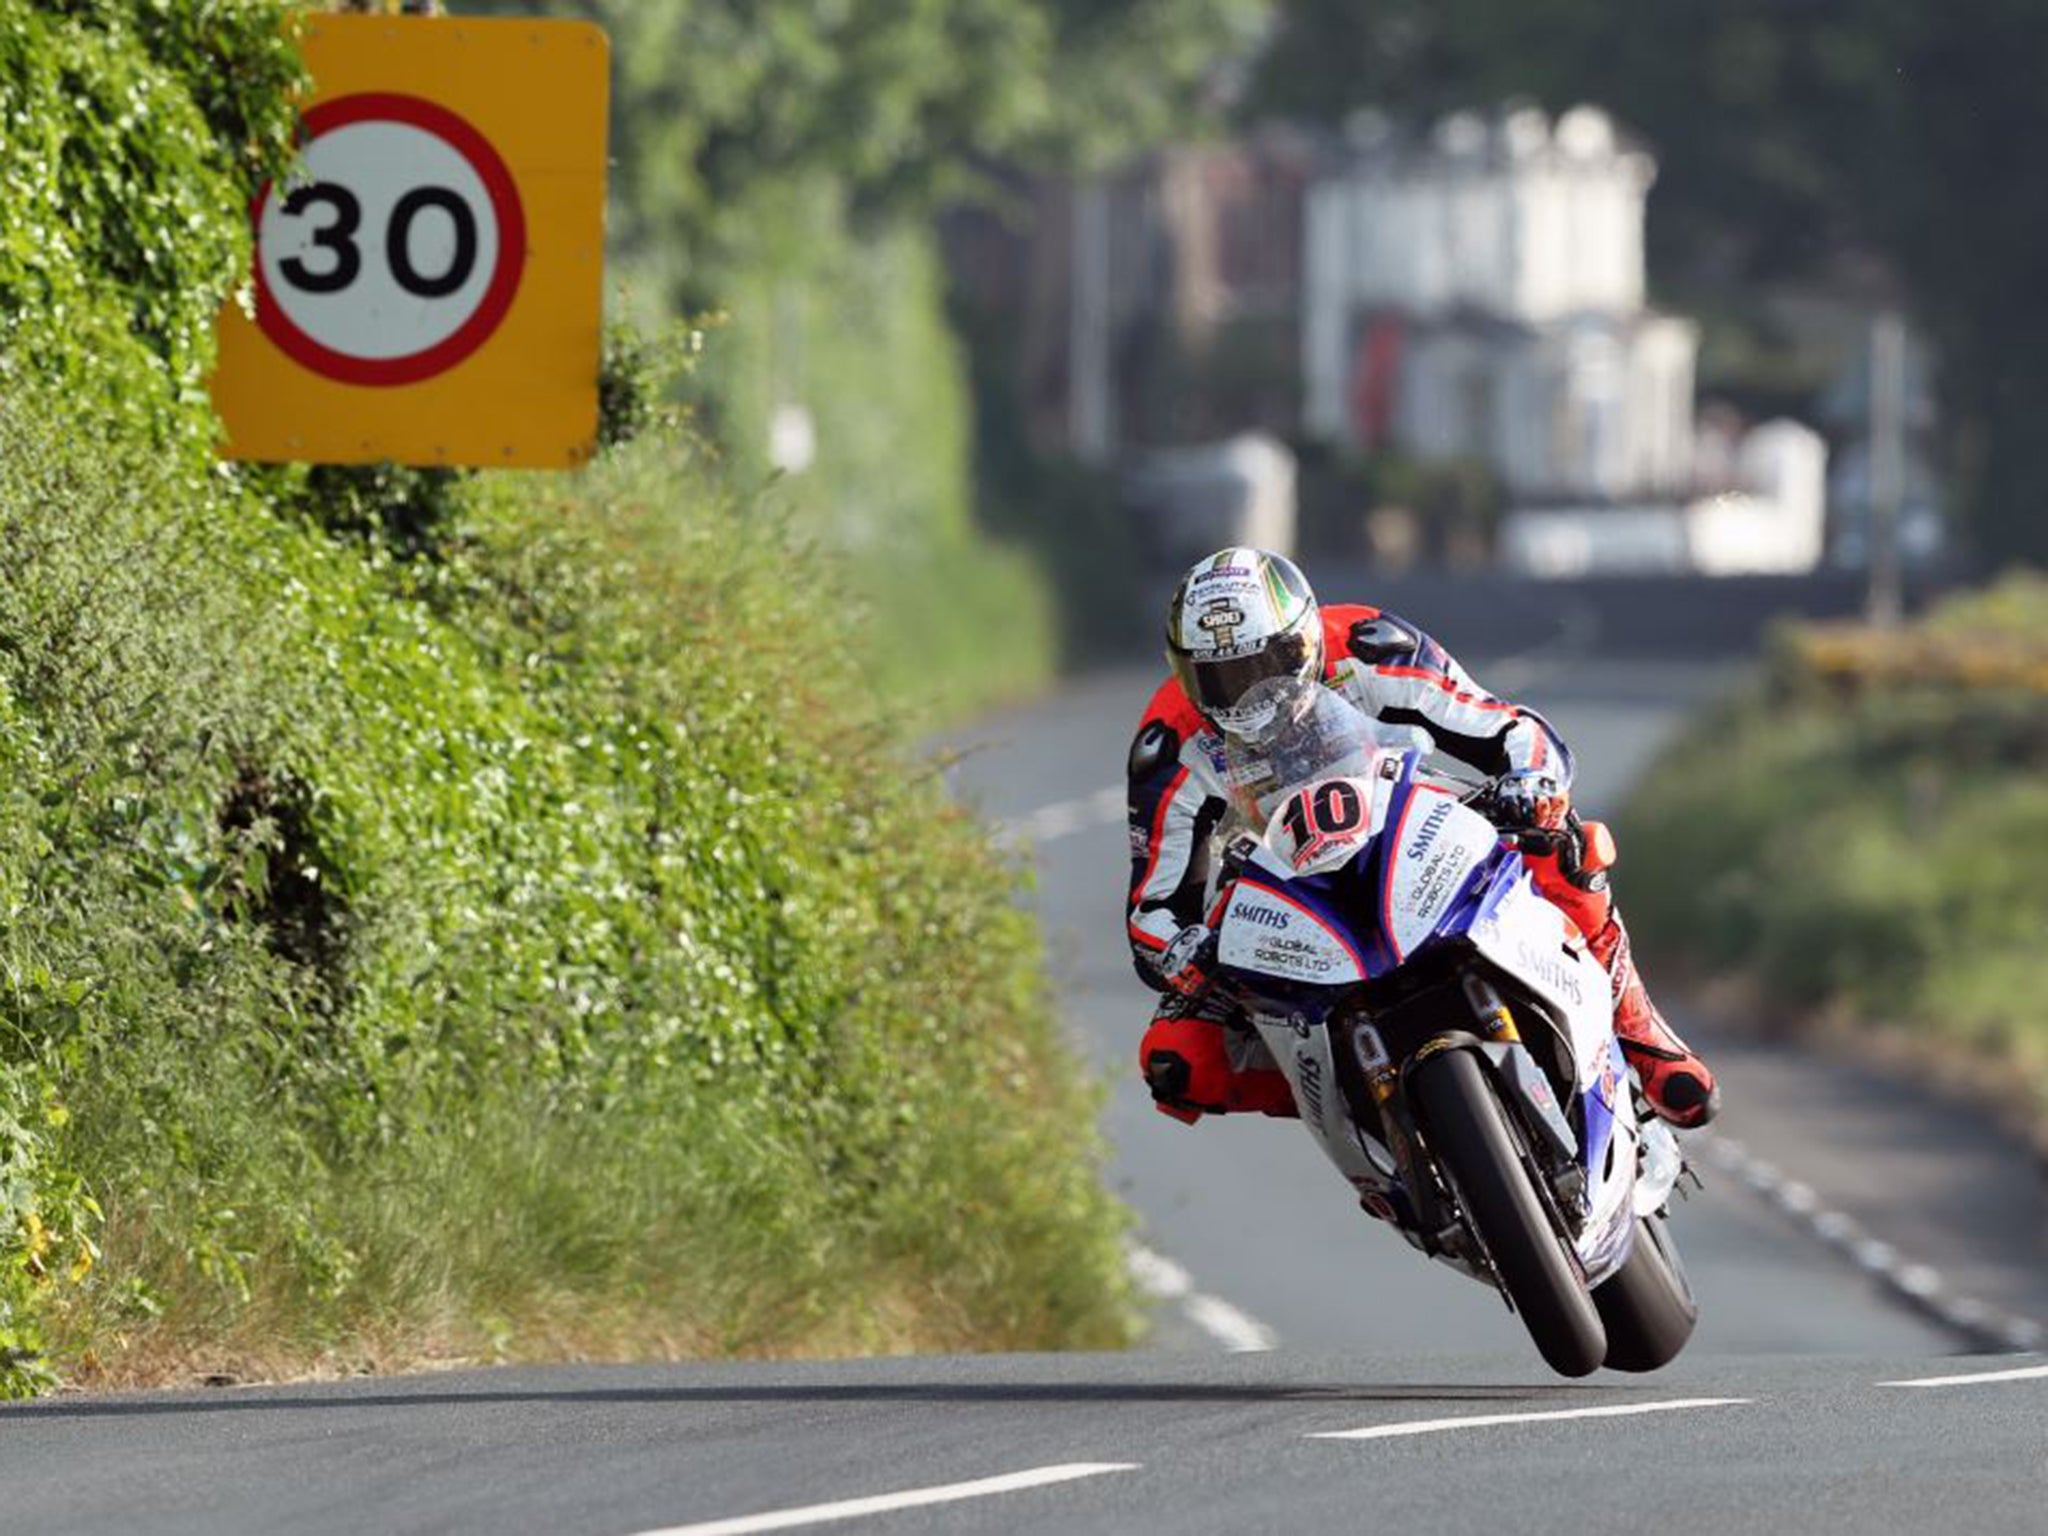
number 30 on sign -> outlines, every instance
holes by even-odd
[[[303,114],[302,155],[292,175],[262,191],[255,203],[254,317],[224,313],[215,394],[235,457],[320,461],[554,465],[579,463],[594,446],[600,315],[606,49],[601,31],[579,23],[323,16],[310,23],[305,45],[317,92]]]

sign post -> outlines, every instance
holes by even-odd
[[[601,336],[608,46],[602,30],[581,22],[326,15],[307,19],[303,44],[315,89],[303,112],[303,151],[295,173],[261,191],[252,210],[256,249],[253,316],[231,303],[221,315],[214,400],[227,429],[227,456],[269,461],[568,467],[594,452]]]

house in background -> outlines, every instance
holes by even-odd
[[[1306,432],[1367,450],[1391,447],[1425,458],[1468,457],[1489,463],[1516,504],[1669,498],[1690,488],[1696,326],[1646,307],[1643,243],[1645,201],[1656,172],[1648,154],[1622,140],[1604,113],[1581,106],[1553,122],[1534,109],[1448,116],[1422,137],[1403,135],[1378,118],[1362,119],[1313,185],[1307,199],[1302,334]]]
[[[975,299],[1014,318],[1021,408],[1037,445],[1099,464],[1136,467],[1153,451],[1215,442],[1247,432],[1373,456],[1482,464],[1501,487],[1509,509],[1496,548],[1511,565],[1550,575],[1602,569],[1807,569],[1817,557],[1824,506],[1825,446],[1806,427],[1780,421],[1753,446],[1702,437],[1695,415],[1696,325],[1648,306],[1643,232],[1655,162],[1599,109],[1579,106],[1554,119],[1531,107],[1456,114],[1418,132],[1363,114],[1338,138],[1270,126],[1229,145],[1172,148],[1098,181],[1032,183],[1029,220],[1006,232],[992,214],[963,215],[949,236],[957,274]]]
[[[1498,478],[1509,508],[1496,548],[1503,562],[1539,575],[1566,575],[1601,570],[1805,570],[1820,558],[1826,451],[1816,433],[1782,421],[1702,456],[1695,414],[1696,325],[1647,305],[1644,227],[1655,162],[1596,108],[1579,106],[1554,119],[1531,107],[1445,117],[1424,134],[1404,133],[1374,115],[1358,119],[1307,195],[1302,334],[1305,434],[1359,450],[1481,462]]]

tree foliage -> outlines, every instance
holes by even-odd
[[[1935,337],[1942,355],[1950,466],[1987,554],[2048,561],[2048,437],[2048,351],[2014,340],[2048,334],[2048,288],[2038,278],[2038,252],[2048,245],[2048,186],[2031,164],[2048,132],[2048,98],[2039,81],[2048,53],[2048,9],[2030,0],[1644,0],[1626,7],[1584,0],[1283,0],[1281,27],[1259,73],[1261,107],[1331,119],[1364,104],[1424,113],[1522,95],[1555,107],[1597,100],[1654,141],[1662,167],[1656,227],[1660,255],[1739,281],[1823,274],[1851,249],[1886,258],[1916,319]]]
[[[1156,139],[1186,121],[1221,61],[1244,51],[1268,0],[824,0],[803,4],[759,4],[752,0],[486,0],[484,11],[587,16],[608,28],[615,56],[616,239],[627,256],[685,242],[699,258],[743,255],[758,236],[762,210],[823,180],[840,189],[855,212],[873,215],[920,209],[974,185],[977,171],[998,159],[1099,159]]]

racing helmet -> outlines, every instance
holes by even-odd
[[[1272,724],[1278,690],[1259,687],[1280,678],[1321,683],[1324,663],[1322,624],[1316,600],[1302,572],[1284,556],[1250,547],[1230,547],[1199,561],[1180,582],[1169,608],[1166,630],[1168,655],[1175,674],[1190,701],[1221,731],[1251,738]]]

